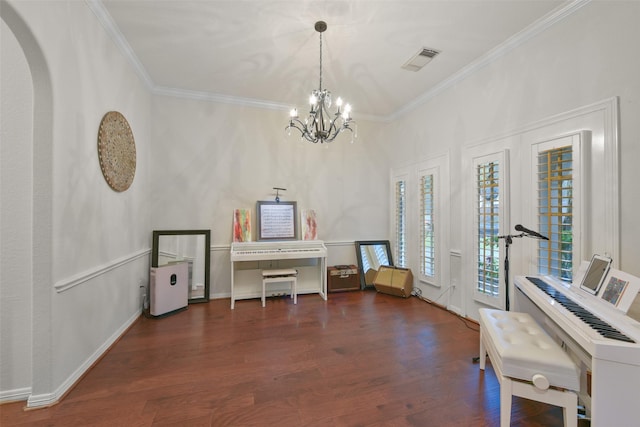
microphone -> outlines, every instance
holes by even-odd
[[[537,237],[537,238],[545,240],[549,240],[548,237],[544,236],[537,232],[528,229],[524,227],[520,224],[515,225],[515,230],[518,231],[522,232],[531,236]]]

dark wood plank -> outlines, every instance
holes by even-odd
[[[175,426],[499,426],[499,385],[489,365],[485,374],[471,361],[478,351],[478,325],[416,298],[404,299],[368,291],[331,294],[326,302],[316,295],[300,295],[297,306],[288,298],[270,298],[263,309],[258,299],[237,302],[235,311],[229,310],[229,300],[216,300],[206,304],[189,305],[188,310],[163,319],[141,318],[74,387],[61,402],[49,408],[23,411],[24,402],[0,405],[0,424],[4,426],[75,426],[80,425]],[[512,410],[512,426],[562,426],[562,411],[556,407],[516,398]]]

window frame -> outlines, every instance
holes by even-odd
[[[446,152],[415,163],[391,170],[390,177],[390,189],[389,204],[390,208],[389,233],[392,237],[393,256],[396,257],[395,242],[395,194],[394,186],[396,181],[401,180],[406,181],[406,241],[405,268],[410,268],[414,276],[415,286],[419,288],[423,296],[438,303],[451,308],[458,312],[462,311],[459,303],[455,307],[451,306],[451,295],[455,293],[454,287],[461,281],[457,279],[455,283],[451,282],[450,266],[452,253],[460,254],[460,250],[455,250],[450,247],[451,196],[450,181],[450,154]],[[420,217],[419,176],[426,171],[437,171],[438,178],[435,183],[434,191],[436,198],[435,214],[439,219],[436,225],[436,277],[423,277],[420,273]],[[442,290],[448,288],[448,293]]]
[[[441,280],[442,236],[442,209],[440,185],[441,175],[439,166],[423,167],[417,171],[416,184],[416,200],[418,201],[419,207],[417,214],[418,218],[417,224],[419,228],[417,247],[418,261],[418,269],[417,271],[419,280],[434,286],[440,286]],[[433,264],[434,274],[430,275],[426,274],[423,269],[424,265],[424,249],[423,245],[424,237],[424,226],[423,179],[427,176],[432,176],[432,209],[433,257]]]
[[[401,267],[407,267],[408,263],[409,249],[408,243],[409,231],[409,206],[410,206],[408,190],[410,181],[410,177],[408,173],[403,173],[392,177],[391,205],[391,211],[393,214],[391,220],[391,231],[393,236],[392,243],[392,255],[396,266]],[[400,182],[404,183],[404,197],[403,230],[399,231],[399,225],[397,187]],[[403,251],[404,255],[400,257],[400,245],[403,245]],[[401,238],[398,236],[402,233]]]
[[[509,149],[505,149],[481,155],[473,156],[471,162],[472,190],[472,229],[470,237],[473,250],[470,265],[470,269],[473,286],[473,299],[486,305],[498,308],[504,308],[506,303],[505,276],[503,261],[505,254],[505,248],[503,239],[498,239],[498,279],[497,294],[489,293],[480,291],[477,286],[479,278],[477,263],[480,255],[478,249],[479,224],[477,200],[478,194],[477,169],[479,165],[491,162],[497,162],[500,167],[499,171],[498,184],[499,203],[498,208],[498,228],[496,236],[505,235],[510,228],[509,223],[510,203],[508,182],[510,178],[509,157]]]
[[[574,133],[559,135],[552,138],[532,143],[531,147],[530,166],[531,170],[530,193],[531,213],[528,221],[532,224],[539,225],[538,205],[537,201],[539,196],[538,179],[538,155],[543,152],[570,146],[572,147],[572,273],[572,279],[575,275],[586,253],[584,237],[585,231],[584,226],[586,222],[584,216],[587,215],[585,191],[586,187],[584,169],[589,163],[588,150],[584,148],[590,145],[591,131],[579,131]],[[541,274],[538,260],[541,241],[533,239],[529,249],[530,253],[529,257],[531,261],[534,274]],[[554,236],[548,236],[551,240]],[[563,280],[560,276],[556,278]]]

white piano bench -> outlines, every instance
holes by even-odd
[[[297,303],[297,270],[293,269],[273,269],[271,270],[262,270],[262,298],[261,296],[262,307],[265,307],[266,285],[270,283],[276,283],[291,282],[291,297],[296,305]]]
[[[529,314],[483,308],[479,309],[480,338],[480,369],[485,370],[485,360],[487,353],[500,384],[500,426],[506,427],[510,425],[512,395],[562,407],[563,409],[564,426],[569,427],[577,427],[577,395],[575,391],[579,389],[579,370],[568,355],[535,321]]]

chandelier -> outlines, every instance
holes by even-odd
[[[351,111],[351,107],[348,103],[343,106],[343,101],[339,96],[335,103],[336,108],[334,113],[329,112],[332,105],[332,97],[331,92],[322,88],[322,34],[327,28],[326,22],[322,21],[315,22],[315,30],[319,33],[320,47],[320,59],[319,88],[312,91],[311,95],[309,99],[310,109],[308,115],[304,118],[304,122],[300,119],[296,108],[291,110],[289,123],[286,129],[290,136],[292,127],[301,132],[301,138],[314,143],[328,143],[334,140],[343,130],[348,130],[352,132],[352,143],[353,137],[357,137],[357,127],[355,132],[351,125],[355,124],[350,115]]]

